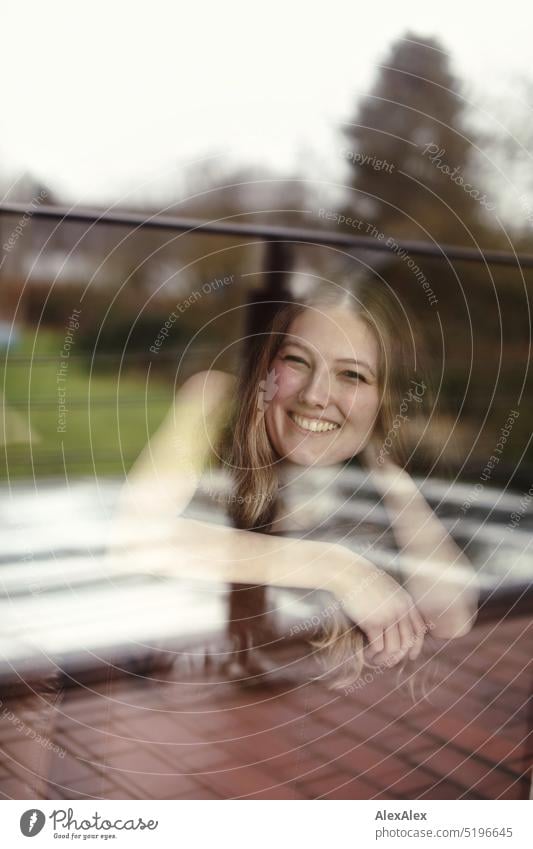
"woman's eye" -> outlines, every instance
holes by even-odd
[[[364,376],[357,372],[353,371],[345,371],[343,374],[351,379],[358,379],[364,382],[366,382],[366,380]]]
[[[302,358],[299,357],[295,355],[285,355],[282,360],[288,361],[292,361],[307,365],[306,361]]]

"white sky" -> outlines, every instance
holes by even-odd
[[[529,0],[509,0],[503,5],[460,0],[431,4],[424,0],[388,0],[375,4],[344,0],[267,0],[234,0],[151,2],[24,0],[24,4],[6,3],[2,11],[0,173],[2,183],[25,170],[48,183],[72,203],[110,202],[131,192],[135,198],[155,198],[177,186],[183,165],[208,157],[240,164],[257,163],[284,170],[297,168],[315,176],[327,178],[341,173],[339,124],[351,114],[358,95],[367,89],[392,40],[410,28],[419,35],[437,35],[451,52],[457,72],[479,92],[504,91],[515,75],[533,76],[531,65],[531,27],[533,16]]]

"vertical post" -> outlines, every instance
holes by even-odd
[[[258,346],[260,347],[264,341],[261,335],[268,327],[277,312],[290,297],[289,280],[292,269],[293,255],[290,245],[286,242],[270,242],[265,244],[264,275],[263,285],[260,290],[252,294],[248,303],[248,311],[246,331],[247,341],[246,357],[250,358]]]
[[[270,325],[276,313],[290,297],[289,282],[293,258],[293,252],[288,242],[270,242],[265,244],[264,281],[260,290],[252,295],[248,303],[248,311],[246,329],[246,347],[243,353],[250,367],[257,350],[264,344],[263,334]],[[244,672],[255,673],[250,649],[262,642],[268,642],[272,635],[266,615],[267,605],[267,588],[263,586],[239,584],[232,584],[229,596],[228,633],[235,648],[235,659]]]

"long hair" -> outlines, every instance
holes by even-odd
[[[279,488],[278,473],[278,457],[268,437],[263,411],[272,382],[272,364],[295,318],[304,310],[340,307],[355,313],[372,331],[378,344],[378,379],[381,401],[373,435],[383,445],[387,445],[387,453],[394,462],[405,467],[409,465],[409,455],[424,428],[433,399],[426,371],[422,363],[420,332],[395,295],[372,283],[360,283],[351,292],[337,285],[301,299],[283,303],[251,354],[243,363],[239,377],[234,417],[225,435],[225,448],[221,448],[233,480],[233,494],[229,506],[230,519],[235,527],[265,533],[269,533],[274,519]],[[359,679],[364,666],[364,635],[341,611],[336,609],[334,614],[326,617],[322,634],[312,643],[319,648],[331,678],[331,687],[346,688]],[[412,380],[426,389],[411,406],[408,421],[400,428],[394,426]]]

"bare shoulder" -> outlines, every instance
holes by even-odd
[[[234,396],[237,380],[236,376],[228,372],[213,369],[199,372],[188,378],[178,391],[177,397],[197,400],[201,403],[203,407],[210,407]]]

